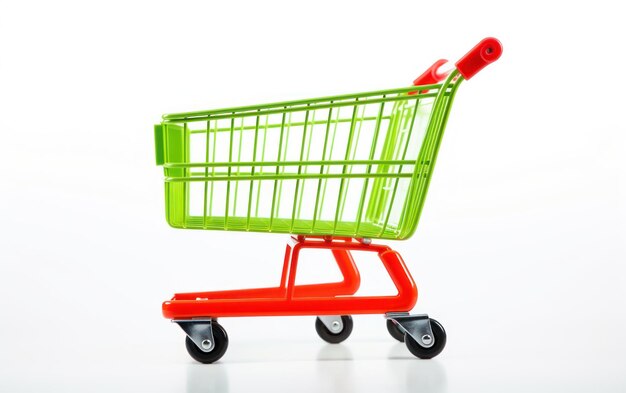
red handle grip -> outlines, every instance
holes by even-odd
[[[439,72],[438,69],[444,64],[448,62],[448,61],[444,59],[440,59],[431,66],[422,74],[413,81],[413,85],[416,86],[435,84],[439,83],[446,78],[450,71]],[[419,93],[417,91],[413,91],[407,94],[412,95]],[[423,93],[427,93],[427,90],[424,90]]]
[[[437,84],[446,78],[450,71],[438,72],[438,69],[444,64],[448,62],[446,59],[441,59],[437,61],[422,74],[413,81],[413,85],[416,86],[433,84]]]
[[[493,37],[489,37],[482,40],[455,64],[457,69],[464,78],[468,80],[489,64],[497,60],[501,56],[503,48],[499,40]]]

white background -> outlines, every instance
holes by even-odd
[[[625,391],[626,365],[626,123],[624,119],[624,25],[618,2],[340,2],[159,2],[155,1],[55,2],[0,2],[0,392],[39,391],[364,391]],[[353,336],[340,346],[325,345],[315,334],[312,318],[224,319],[231,347],[219,364],[202,367],[185,354],[182,331],[161,317],[160,304],[176,291],[240,288],[278,284],[285,236],[173,230],[164,221],[162,169],[155,166],[152,127],[164,113],[406,86],[437,58],[457,59],[482,38],[494,35],[505,45],[502,58],[459,89],[417,234],[409,240],[390,244],[402,253],[421,290],[416,312],[427,312],[442,322],[448,333],[448,344],[441,356],[431,361],[418,361],[388,336],[381,316],[356,316]],[[374,292],[387,288],[378,265],[363,264],[363,289]],[[302,275],[310,280],[335,277],[328,260],[302,265]]]

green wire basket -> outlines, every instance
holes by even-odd
[[[415,231],[454,94],[462,79],[455,70],[443,84],[422,86],[419,94],[414,86],[406,88],[244,107],[165,115],[161,124],[155,127],[157,162],[163,165],[165,173],[167,222],[177,228],[265,232],[395,239],[407,239]]]
[[[303,235],[396,239],[407,239],[415,232],[426,195],[450,109],[457,89],[462,82],[499,57],[502,48],[492,42],[487,47],[484,40],[459,61],[443,83],[415,86],[370,92],[213,110],[164,115],[161,124],[155,126],[157,164],[164,167],[167,222],[176,228],[284,233]],[[479,49],[489,59],[477,59]]]

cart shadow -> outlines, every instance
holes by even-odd
[[[319,351],[316,358],[319,361],[328,361],[351,360],[354,358],[352,352],[348,346],[342,345],[334,345],[330,344],[328,345],[324,345]]]
[[[213,392],[229,392],[229,380],[225,365],[219,364],[210,365],[198,364],[190,364],[187,368],[187,380],[186,391],[189,393],[204,392],[202,393]]]
[[[390,349],[383,366],[385,370],[379,370],[394,381],[394,392],[444,393],[448,392],[445,366],[436,359],[428,360],[417,359],[410,355],[403,344],[396,343]],[[309,370],[319,382],[322,391],[333,391],[350,393],[360,391],[363,387],[363,374],[368,367],[363,368],[363,362],[355,362],[351,349],[345,345],[324,345],[319,351],[316,357],[317,361]],[[241,365],[242,362],[220,362],[212,365],[192,364],[187,365],[187,393],[205,392],[227,392],[231,389],[227,367],[236,364]],[[284,359],[276,361],[298,362],[305,359]],[[311,363],[304,361],[303,368]],[[255,363],[256,361],[250,360],[243,363]]]
[[[389,374],[394,375],[396,380],[400,382],[404,380],[404,384],[400,383],[400,385],[405,387],[404,391],[411,392],[445,393],[448,391],[447,384],[447,374],[444,365],[438,359],[420,360],[407,353],[407,349],[405,345],[400,343],[395,343],[388,353],[390,371]]]

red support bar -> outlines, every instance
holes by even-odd
[[[173,319],[200,317],[268,316],[273,315],[325,315],[380,314],[391,311],[410,311],[417,301],[417,288],[400,255],[385,245],[366,244],[344,239],[310,238],[298,237],[293,247],[287,247],[280,287],[178,294],[171,300],[163,303],[163,313],[166,318]],[[343,281],[335,283],[295,286],[295,280],[299,256],[301,249],[327,249],[331,251],[344,277]],[[360,276],[350,252],[355,250],[373,252],[377,253],[398,291],[396,295],[384,296],[351,296],[357,291],[360,284]]]
[[[289,260],[290,262],[291,256],[292,248],[290,244],[287,244],[284,258],[283,267],[280,284],[280,288],[284,291],[286,288],[287,277],[289,265]]]

